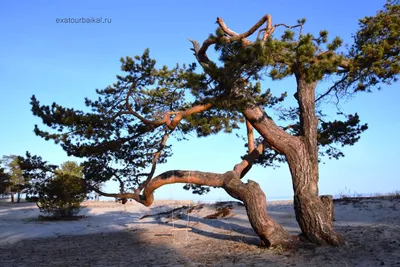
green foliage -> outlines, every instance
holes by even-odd
[[[10,175],[7,173],[6,173],[4,168],[0,168],[0,194],[8,194],[10,191],[10,184],[11,186],[10,179]]]
[[[75,216],[80,210],[80,204],[85,199],[86,193],[80,177],[71,174],[63,173],[58,173],[55,177],[44,182],[37,190],[39,193],[37,204],[41,212],[50,214],[54,217],[61,218]]]
[[[31,185],[27,193],[27,201],[35,201],[41,212],[49,214],[53,217],[60,218],[70,217],[76,215],[80,210],[80,205],[86,196],[86,189],[83,183],[83,174],[82,172],[83,166],[80,166],[75,162],[68,161],[62,164],[59,168],[44,161],[38,156],[31,156],[28,152],[25,158],[20,157],[21,167],[25,177],[29,177],[31,181]]]
[[[400,69],[400,6],[398,1],[392,0],[386,3],[383,10],[381,10],[374,16],[369,16],[364,18],[359,21],[360,29],[354,36],[354,44],[351,48],[348,56],[354,59],[351,65],[350,72],[343,75],[346,79],[342,86],[345,89],[353,85],[354,91],[368,91],[379,83],[384,83],[389,84],[397,80]]]
[[[47,180],[51,179],[54,175],[58,166],[49,164],[45,160],[44,162],[40,156],[32,155],[28,152],[27,152],[25,157],[19,156],[18,158],[20,167],[22,171],[22,174],[25,180],[30,182],[26,186],[25,192],[28,197],[38,195],[38,190],[43,183]]]
[[[209,186],[205,186],[193,184],[185,184],[183,187],[184,190],[192,190],[192,193],[195,194],[202,195],[206,194],[210,192],[210,188]]]
[[[300,119],[300,106],[281,108],[288,94],[273,95],[273,90],[261,87],[263,79],[279,80],[294,76],[296,80],[311,84],[327,79],[334,80],[333,85],[323,94],[316,96],[315,107],[320,123],[317,130],[320,157],[339,158],[344,154],[338,149],[345,145],[352,145],[358,141],[362,132],[367,129],[367,124],[362,124],[357,114],[334,118],[330,121],[325,121],[322,104],[327,97],[335,97],[339,100],[351,91],[363,91],[382,82],[389,83],[396,80],[399,72],[399,5],[390,0],[377,15],[360,20],[360,29],[354,36],[354,43],[345,54],[340,36],[330,39],[327,31],[321,30],[317,36],[292,29],[284,31],[281,37],[271,36],[263,43],[259,40],[248,46],[244,46],[242,41],[229,41],[220,27],[209,37],[216,42],[215,48],[219,56],[219,63],[207,63],[207,74],[198,70],[196,64],[157,67],[155,60],[151,58],[148,48],[141,56],[121,58],[121,69],[124,75],[117,75],[115,83],[97,91],[98,99],[84,99],[87,109],[83,111],[63,107],[55,103],[51,105],[41,105],[34,95],[31,99],[32,111],[49,129],[44,130],[35,125],[35,133],[42,138],[59,143],[68,154],[87,159],[82,165],[85,179],[91,186],[113,179],[123,182],[126,189],[138,187],[147,176],[152,167],[154,154],[160,150],[160,142],[166,133],[180,140],[185,139],[188,134],[195,133],[199,138],[223,132],[231,133],[243,126],[244,121],[242,110],[251,104],[266,109],[275,108],[281,121],[291,126],[282,128],[296,137],[304,134]],[[208,103],[213,105],[211,109],[188,116],[173,130],[159,122],[166,116],[175,117],[177,112]],[[267,150],[256,162],[265,166],[272,166],[286,161],[285,157],[272,150]],[[171,146],[166,145],[156,163],[165,163],[172,154]],[[198,193],[207,192],[205,188],[187,185],[185,189],[191,189]],[[297,22],[303,27],[306,19],[302,19]],[[299,102],[297,91],[293,96]]]
[[[83,166],[78,165],[76,162],[71,161],[67,161],[63,163],[62,163],[59,169],[56,170],[56,175],[68,175],[80,178],[81,180],[83,177]]]
[[[18,197],[17,201],[20,202],[20,195],[25,189],[26,191],[28,181],[23,177],[22,171],[20,166],[19,157],[15,155],[10,155],[8,156],[3,156],[0,162],[3,167],[1,167],[1,174],[0,172],[1,179],[0,192],[7,193],[13,193],[11,194],[17,193]]]

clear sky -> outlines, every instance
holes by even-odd
[[[115,82],[115,75],[120,73],[120,57],[139,55],[147,47],[160,66],[164,65],[173,66],[177,63],[190,63],[195,61],[188,38],[203,42],[216,28],[216,17],[222,17],[229,27],[237,32],[246,31],[267,12],[273,16],[273,23],[295,24],[297,19],[308,18],[303,32],[317,33],[324,29],[328,30],[331,37],[339,35],[351,45],[351,34],[356,32],[358,19],[373,14],[384,5],[385,0],[355,0],[321,1],[317,0],[255,1],[124,1],[120,0],[94,1],[14,0],[0,2],[0,126],[0,156],[12,154],[23,155],[27,150],[55,164],[70,160],[59,146],[35,136],[33,132],[34,124],[40,124],[40,120],[31,114],[29,102],[33,93],[44,104],[56,103],[69,107],[84,108],[84,97],[95,97],[95,88],[103,88]],[[325,164],[320,164],[320,193],[337,194],[341,192],[352,193],[382,193],[400,190],[400,170],[397,165],[400,159],[400,144],[397,134],[400,130],[398,101],[400,94],[398,83],[371,94],[361,94],[341,105],[345,112],[358,112],[363,122],[368,122],[369,128],[355,146],[343,149],[347,157],[340,160],[325,160]],[[221,135],[199,139],[193,136],[189,142],[173,142],[174,156],[164,165],[158,167],[157,173],[172,169],[198,170],[222,173],[233,168],[245,151],[241,140],[232,135]],[[292,196],[291,180],[287,165],[274,170],[254,167],[246,177],[260,183],[269,199]],[[213,190],[210,194],[199,197],[181,189],[181,185],[169,185],[156,192],[156,199],[227,199],[227,194],[222,190]],[[295,86],[290,80],[278,83],[267,81],[263,84],[274,92],[293,91]],[[56,19],[102,17],[107,23],[57,23]],[[115,186],[109,184],[108,189],[113,190]]]

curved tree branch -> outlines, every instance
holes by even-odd
[[[133,110],[129,102],[129,98],[131,94],[131,91],[128,91],[126,99],[126,103],[125,105],[128,111],[126,112],[120,112],[120,114],[130,114],[134,116],[144,123],[144,124],[152,126],[156,128],[162,125],[166,125],[170,130],[174,130],[183,118],[187,117],[193,114],[205,111],[211,108],[213,104],[209,103],[195,106],[183,111],[178,111],[174,112],[174,111],[165,112],[161,120],[149,120],[143,117],[139,114]],[[171,115],[175,116],[171,119]]]
[[[174,112],[175,114],[174,118],[171,121],[170,125],[168,125],[169,129],[171,129],[171,130],[175,129],[182,119],[196,113],[199,113],[207,110],[211,108],[212,106],[211,102],[203,105],[198,105],[190,108],[184,111],[178,112]]]
[[[224,174],[211,173],[207,172],[193,171],[171,170],[173,171],[168,171],[161,174],[151,180],[144,189],[139,202],[146,206],[150,206],[154,201],[154,197],[153,192],[160,187],[164,185],[170,184],[181,183],[190,183],[198,185],[212,186],[217,187],[222,187],[224,183]]]
[[[263,38],[263,42],[272,34],[273,30],[272,23],[272,19],[271,15],[267,14],[259,20],[256,24],[247,31],[241,34],[238,34],[228,28],[222,18],[218,17],[217,22],[220,27],[230,38],[223,37],[226,42],[232,42],[242,40],[244,46],[246,46],[252,44],[252,42],[246,39],[248,37],[254,33],[255,31],[261,27],[263,23],[267,22],[266,28],[265,29]]]
[[[133,110],[129,102],[129,98],[130,98],[132,92],[129,90],[126,97],[125,102],[125,106],[127,109],[129,111],[124,114],[130,114],[134,116],[144,123],[144,124],[149,125],[156,127],[158,127],[168,122],[169,118],[170,118],[168,113],[165,113],[163,118],[162,120],[154,121],[149,120],[143,117],[139,114]]]

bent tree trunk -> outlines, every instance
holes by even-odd
[[[238,176],[233,175],[226,177],[223,187],[228,194],[234,198],[242,201],[245,205],[250,224],[255,232],[261,240],[262,245],[268,247],[280,245],[284,246],[288,246],[291,240],[291,238],[281,225],[280,225],[267,215],[266,207],[267,209],[266,197],[259,184],[249,179],[247,183],[243,183]]]
[[[303,155],[303,157],[288,157],[289,167],[291,172],[294,192],[294,208],[297,221],[302,231],[303,237],[309,241],[319,245],[328,244],[336,246],[345,243],[344,239],[335,231],[333,226],[332,209],[334,207],[329,206],[322,201],[318,193],[318,164],[313,164],[309,158]]]
[[[294,193],[294,207],[297,221],[305,238],[311,242],[318,244],[324,244],[339,245],[344,243],[343,238],[334,230],[331,215],[332,209],[327,207],[320,199],[318,195],[318,155],[317,138],[306,138],[307,135],[316,135],[317,127],[318,122],[314,112],[309,112],[310,118],[303,118],[301,124],[308,123],[307,119],[315,125],[306,129],[302,136],[298,137],[290,135],[277,126],[264,110],[254,105],[249,105],[243,112],[246,118],[263,137],[276,149],[285,155],[288,162],[291,174]],[[300,94],[303,99],[305,97]],[[313,101],[313,98],[309,98]],[[303,104],[306,104],[304,100]]]

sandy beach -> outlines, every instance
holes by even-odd
[[[340,247],[319,247],[308,245],[294,250],[270,249],[260,248],[258,239],[252,230],[248,221],[244,206],[237,202],[228,202],[212,204],[195,203],[191,201],[156,201],[154,205],[148,208],[134,202],[129,202],[124,205],[113,202],[84,202],[80,214],[82,219],[71,221],[48,221],[38,220],[39,210],[34,203],[0,203],[0,266],[234,266],[400,266],[400,199],[382,198],[364,198],[366,199],[335,201],[335,228],[346,238],[348,245]],[[300,234],[295,218],[291,201],[275,201],[268,204],[268,212],[275,219],[291,234]],[[223,208],[226,212],[215,215]]]

